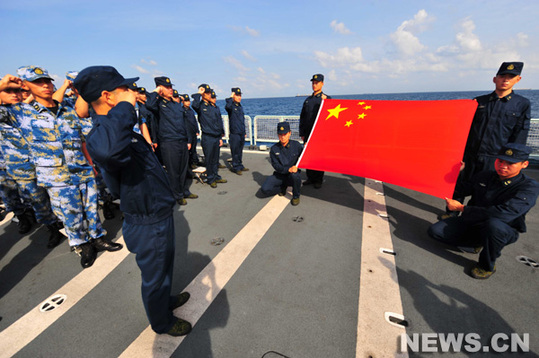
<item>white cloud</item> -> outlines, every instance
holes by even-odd
[[[147,59],[141,59],[141,63],[148,64],[154,66],[158,65],[157,64],[157,62],[151,59],[145,60]]]
[[[250,54],[245,50],[242,50],[241,53],[245,58],[251,61],[256,61],[256,59]]]
[[[521,32],[517,34],[517,44],[521,47],[528,47],[529,44],[528,39],[528,35],[524,33]]]
[[[334,31],[335,32],[346,35],[352,34],[352,33],[342,22],[338,23],[337,20],[333,20],[330,24],[331,27]]]
[[[425,30],[428,23],[434,20],[430,17],[425,10],[420,10],[414,17],[413,19],[404,21],[390,37],[394,44],[401,53],[407,56],[412,56],[426,48],[415,35]]]
[[[130,66],[136,70],[141,73],[146,74],[150,73],[151,72],[142,67],[138,65],[132,65],[133,66]]]
[[[228,56],[223,58],[223,60],[227,63],[231,65],[236,69],[241,72],[248,72],[250,69],[242,64],[239,60],[232,56]]]
[[[260,35],[259,31],[251,28],[247,26],[243,27],[235,26],[230,26],[230,28],[234,31],[248,34],[249,35],[254,37],[258,37]]]

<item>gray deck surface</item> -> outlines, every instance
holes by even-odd
[[[175,352],[174,357],[214,357],[218,358],[257,357],[355,357],[361,253],[364,178],[328,173],[321,190],[304,186],[299,207],[287,206]],[[514,244],[506,247],[497,264],[498,271],[489,280],[479,281],[467,275],[477,255],[461,253],[430,240],[425,231],[443,209],[443,200],[392,185],[383,185],[396,261],[404,314],[409,323],[406,333],[477,333],[486,340],[496,333],[530,333],[531,352],[524,356],[539,356],[539,271],[516,261],[518,254],[539,260],[539,208],[535,207],[527,216],[528,231]],[[140,273],[131,254],[75,306],[15,355],[19,357],[117,357],[149,326],[140,296]],[[244,164],[251,169],[240,177],[222,168],[219,173],[230,182],[214,188],[194,182],[190,189],[201,197],[174,209],[177,242],[173,293],[180,292],[272,198],[258,198],[256,194],[265,177],[272,173],[267,154],[244,153]],[[37,227],[24,237],[18,234],[16,224],[5,223],[0,229],[0,331],[7,328],[81,272],[79,257],[70,252],[66,241],[51,251],[46,248],[48,233],[44,227]],[[411,357],[521,356],[523,354],[443,353],[410,353]],[[121,237],[121,216],[116,210],[117,218],[103,222],[111,237]],[[210,241],[218,236],[226,240],[223,245],[213,246]],[[539,170],[527,169],[527,174],[539,179]],[[106,260],[116,253],[99,254],[98,260]],[[230,152],[222,150],[221,163],[230,157]],[[298,216],[303,218],[302,222],[293,221]]]

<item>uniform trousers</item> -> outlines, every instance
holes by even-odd
[[[158,333],[165,333],[169,331],[177,320],[173,315],[171,308],[174,301],[171,296],[171,292],[175,247],[175,238],[173,216],[169,217],[154,224],[142,225],[135,224],[124,221],[123,226],[123,235],[128,250],[136,255],[136,261],[141,273],[142,282],[141,287],[142,298],[148,319],[153,330]]]
[[[190,142],[191,144],[191,148],[189,151],[189,165],[198,165],[198,161],[197,148],[197,140],[196,135],[193,135],[194,139]]]
[[[166,168],[167,174],[175,200],[178,200],[188,196],[191,194],[186,184],[186,180],[189,157],[189,154],[186,141],[176,140],[178,141],[171,141],[161,142],[161,151],[164,164]]]
[[[57,217],[53,212],[49,196],[46,189],[37,185],[37,181],[34,179],[32,180],[18,180],[17,182],[21,196],[24,200],[31,204],[31,205],[34,210],[36,219],[38,223],[46,225],[52,225],[59,221]]]
[[[261,188],[262,193],[266,195],[274,195],[280,192],[282,188],[285,188],[292,185],[293,194],[293,198],[297,198],[300,196],[301,180],[301,176],[299,171],[295,173],[283,174],[275,172],[271,176],[267,177]]]
[[[217,180],[221,178],[218,173],[220,149],[219,145],[220,137],[211,136],[203,133],[202,135],[201,142],[205,158],[206,171],[207,179],[207,183],[210,184]]]
[[[12,212],[16,216],[23,214],[26,209],[26,206],[20,196],[17,182],[7,175],[6,171],[2,169],[0,172],[0,197],[1,197],[6,209],[6,212]]]
[[[498,219],[492,218],[477,222],[468,222],[461,216],[459,217],[452,217],[438,222],[430,226],[428,230],[428,234],[435,239],[450,245],[456,246],[477,247],[482,246],[483,248],[479,256],[479,266],[485,270],[489,271],[493,271],[496,259],[500,256],[503,248],[508,245],[517,241],[519,235],[518,231],[507,224]]]
[[[229,141],[232,158],[232,170],[236,172],[245,169],[242,162],[242,158],[243,150],[245,142],[245,134],[232,134],[232,132],[229,136]]]
[[[95,180],[92,176],[89,181],[78,185],[71,185],[47,188],[52,208],[54,213],[64,224],[65,230],[67,234],[70,246],[76,246],[86,243],[91,239],[95,239],[106,235],[106,231],[102,228],[100,219],[97,210],[98,205],[97,194],[97,189]]]

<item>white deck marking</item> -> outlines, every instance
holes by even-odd
[[[370,179],[365,179],[364,209],[361,256],[360,285],[357,334],[356,357],[409,357],[407,352],[402,353],[397,351],[400,334],[405,333],[405,329],[388,323],[385,319],[385,312],[391,312],[402,315],[402,305],[394,255],[381,252],[380,247],[393,252],[393,246],[389,229],[388,219],[383,216],[387,215],[384,196],[376,193],[383,193],[383,184]]]
[[[266,205],[219,253],[198,275],[185,289],[191,296],[190,300],[183,306],[174,311],[175,315],[187,320],[194,326],[213,301],[268,230],[291,200],[287,197],[274,196]],[[124,351],[120,357],[130,358],[135,357],[170,357],[183,341],[184,337],[174,337],[164,334],[160,335],[153,332],[149,325],[132,344]]]
[[[123,236],[116,241],[119,243],[124,244],[124,248],[117,252],[109,253],[105,252],[106,259],[99,257],[91,268],[85,269],[57,291],[51,295],[51,297],[58,294],[64,294],[68,297],[65,302],[53,311],[44,313],[40,312],[38,305],[0,333],[0,341],[3,347],[0,353],[0,357],[11,357],[33,340],[71,308],[98,284],[128,256],[129,252],[125,247]]]

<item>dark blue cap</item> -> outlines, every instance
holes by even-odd
[[[324,75],[322,74],[314,74],[310,81],[315,81],[324,82]]]
[[[100,98],[102,91],[112,91],[117,88],[122,86],[126,86],[137,81],[140,77],[125,79],[113,66],[92,66],[86,68],[80,72],[77,77],[73,82],[74,86],[85,101],[89,103],[93,102]]]
[[[198,88],[202,88],[200,87],[204,88],[205,92],[204,90],[204,93],[211,93],[212,90],[211,89],[209,85],[207,84],[202,84],[198,86]]]
[[[177,90],[173,90],[173,97],[178,98],[179,98],[179,92]]]
[[[126,86],[130,89],[134,91],[138,91],[138,87],[135,82],[131,82],[133,83],[130,83]]]
[[[241,89],[239,88],[233,88],[231,89],[232,93],[233,93],[240,96],[242,95]]]
[[[161,77],[155,77],[154,79],[156,86],[162,85],[165,86],[173,86],[173,85],[168,77],[164,76],[159,76]]]
[[[146,94],[147,92],[145,88],[146,87],[139,87],[138,90],[138,92],[142,94]]]
[[[280,134],[285,134],[291,131],[290,126],[288,122],[279,122],[277,126],[277,133]]]
[[[522,71],[523,67],[523,62],[503,62],[498,71],[496,75],[510,74],[515,75],[520,75]]]
[[[180,94],[180,99],[183,101],[190,101],[190,98],[188,94],[182,94],[181,96]]]
[[[523,144],[517,143],[508,143],[502,147],[497,156],[497,158],[511,163],[515,163],[520,162],[527,161],[531,152],[532,152],[532,148],[529,147]]]

